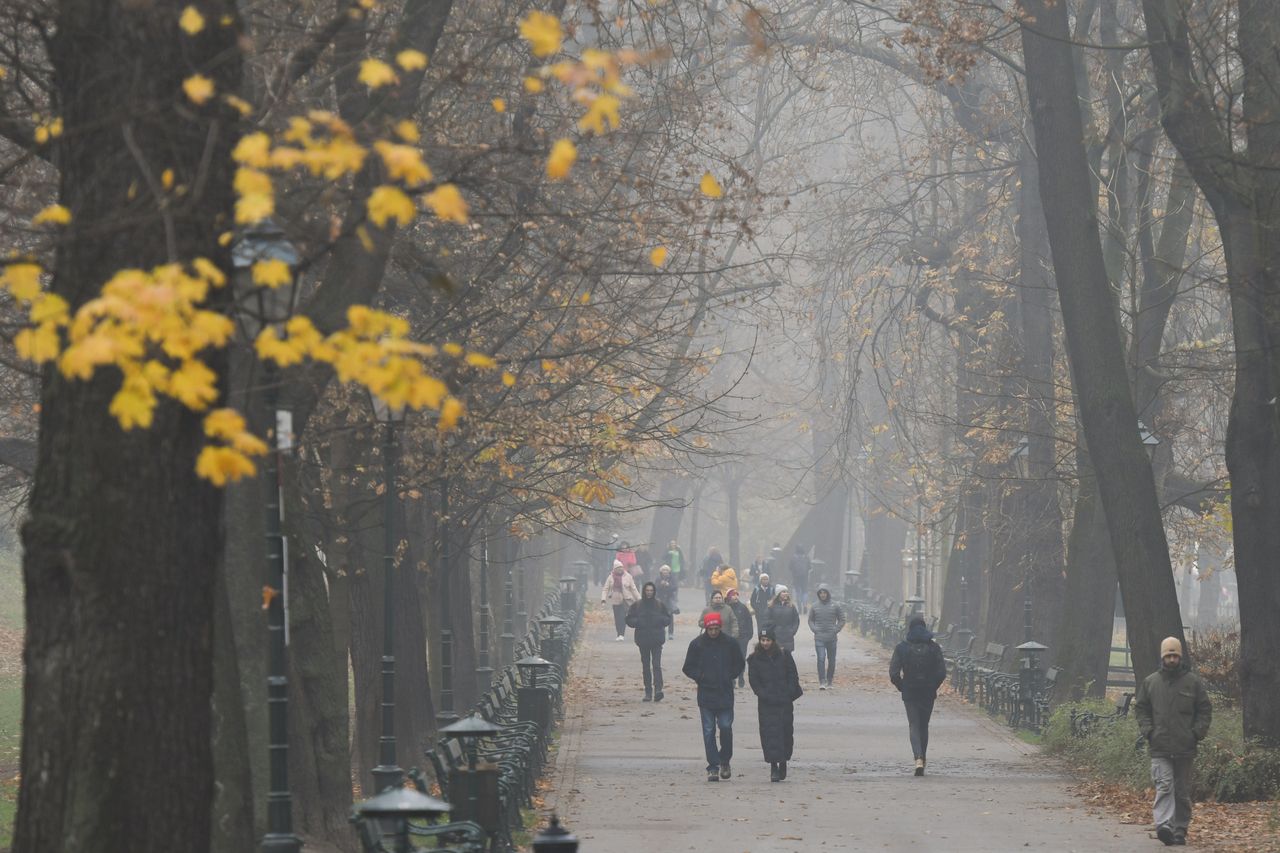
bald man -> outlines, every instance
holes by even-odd
[[[1151,761],[1151,777],[1156,790],[1153,813],[1158,838],[1166,845],[1185,845],[1192,809],[1192,769],[1198,743],[1209,733],[1212,712],[1211,704],[1202,680],[1184,663],[1182,642],[1170,636],[1161,642],[1162,669],[1147,676],[1138,687],[1135,706],[1140,733],[1147,739]]]

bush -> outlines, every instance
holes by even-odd
[[[1195,800],[1215,799],[1220,802],[1241,802],[1280,798],[1280,749],[1266,748],[1244,741],[1241,714],[1237,709],[1216,707],[1210,733],[1198,750],[1195,766]],[[1106,715],[1115,709],[1110,703],[1099,700],[1073,706],[1061,706],[1054,710],[1044,733],[1044,748],[1089,771],[1101,779],[1140,791],[1150,788],[1150,758],[1145,748],[1134,749],[1139,737],[1134,714],[1110,724],[1098,724],[1084,737],[1073,737],[1070,726],[1071,707]]]
[[[1238,629],[1207,629],[1195,632],[1190,640],[1190,651],[1195,670],[1210,691],[1225,698],[1231,705],[1238,705],[1241,697],[1239,672],[1240,658],[1240,640]]]

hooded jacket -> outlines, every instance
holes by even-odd
[[[1152,758],[1175,758],[1195,755],[1199,741],[1207,735],[1211,723],[1212,707],[1202,679],[1183,664],[1171,671],[1163,668],[1147,676],[1138,687],[1134,706],[1140,732],[1148,741]]]
[[[702,612],[699,618],[698,624],[700,628],[704,627],[704,620],[706,615],[711,612],[719,613],[722,620],[722,633],[736,640],[738,633],[738,627],[736,617],[733,610],[724,602],[718,605],[708,605]]]
[[[734,636],[738,639],[740,645],[745,645],[754,635],[754,621],[751,613],[747,606],[741,602],[740,597],[736,596],[726,604],[732,609],[736,623],[736,631]]]
[[[919,621],[910,626],[906,638],[896,646],[891,659],[889,672],[891,682],[900,690],[904,701],[932,701],[936,696],[937,690],[946,679],[946,663],[941,649],[933,639],[933,634]]]
[[[819,593],[826,591],[828,595],[824,603],[819,596],[815,602],[810,604],[808,616],[808,625],[814,636],[815,641],[824,643],[836,639],[846,620],[843,609],[834,599],[827,584],[823,583],[818,585],[817,589]]]

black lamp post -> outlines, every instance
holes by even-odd
[[[439,517],[437,527],[439,535],[439,553],[438,560],[441,573],[440,594],[441,632],[440,657],[441,688],[440,695],[440,708],[436,714],[437,728],[443,728],[459,719],[454,709],[453,666],[453,639],[451,611],[450,575],[452,571],[449,530],[449,498],[450,480],[442,440],[440,446],[440,457],[444,474],[441,487]]]
[[[488,574],[489,570],[488,549],[488,527],[486,516],[481,526],[480,602],[479,607],[478,665],[475,672],[481,693],[492,685],[494,671],[490,658],[490,635],[491,611],[488,596]]]
[[[563,628],[568,625],[567,620],[558,616],[553,615],[538,619],[540,639],[540,648],[544,657],[563,666],[567,660],[566,650],[564,646],[567,632],[562,632]]]
[[[531,655],[516,662],[517,667],[521,675],[523,685],[533,688],[538,688],[537,680],[540,673],[549,669],[555,664],[539,656]]]
[[[379,764],[372,771],[376,792],[400,786],[403,780],[403,771],[397,763],[395,729],[395,683],[394,618],[395,596],[394,578],[395,558],[398,542],[395,529],[396,507],[396,475],[397,453],[396,428],[405,418],[405,408],[392,406],[376,396],[370,396],[376,419],[383,425],[383,469],[384,488],[383,549],[384,611],[383,652],[381,662],[381,734],[379,740]]]
[[[526,587],[526,575],[524,565],[518,566],[517,587],[516,632],[522,636],[528,627],[528,621]]]
[[[560,598],[560,613],[567,619],[572,619],[577,612],[577,599],[575,591],[575,587],[578,582],[578,578],[573,576],[567,576],[559,578]]]
[[[539,832],[533,840],[532,845],[534,853],[576,853],[579,846],[578,839],[559,823],[557,816],[553,814],[547,827]]]
[[[549,669],[555,664],[543,658],[532,655],[515,662],[522,678],[522,685],[517,692],[517,718],[523,722],[532,722],[538,727],[538,731],[544,734],[549,730],[551,719],[550,693],[545,689],[538,686],[538,674]]]
[[[514,611],[515,607],[514,596],[513,562],[509,558],[505,561],[504,590],[503,630],[500,638],[502,660],[504,665],[512,663],[514,659]]]
[[[478,741],[502,733],[503,727],[490,722],[477,715],[472,715],[441,729],[440,734],[456,738],[460,741],[467,760],[467,768],[464,772],[459,768],[453,771],[450,787],[450,791],[458,791],[465,787],[467,794],[466,807],[452,816],[454,820],[470,820],[480,825],[488,832],[496,831],[497,778],[491,767],[477,770],[478,756]],[[479,799],[480,788],[487,780],[491,781],[492,790],[487,804],[488,808],[482,809]],[[460,778],[465,774],[465,782]]]
[[[355,806],[355,813],[362,818],[376,822],[380,829],[380,833],[394,835],[394,853],[410,853],[412,847],[409,837],[409,821],[415,819],[433,822],[439,816],[452,811],[453,807],[448,803],[421,793],[414,788],[394,787]]]
[[[973,632],[968,627],[968,582],[966,576],[962,575],[959,583],[960,605],[960,621],[957,640],[962,651],[968,651],[968,641]]]
[[[264,401],[274,434],[264,468],[265,505],[264,509],[267,558],[267,588],[272,591],[267,607],[268,647],[267,693],[269,736],[269,788],[267,796],[267,831],[261,842],[261,850],[273,853],[294,853],[301,850],[301,841],[292,831],[292,810],[288,771],[287,583],[287,544],[283,529],[282,456],[292,449],[292,412],[279,407],[277,370],[274,362],[264,361]],[[266,220],[239,233],[232,251],[236,298],[256,301],[257,315],[246,317],[246,335],[255,340],[262,330],[287,319],[296,283],[286,288],[270,289],[252,284],[252,266],[261,261],[282,261],[292,269],[300,262],[297,250],[276,223]]]

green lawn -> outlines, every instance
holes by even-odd
[[[11,845],[18,790],[17,769],[19,763],[22,701],[21,666],[21,631],[23,627],[23,602],[20,557],[16,550],[0,550],[0,850]]]

